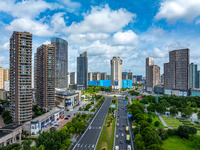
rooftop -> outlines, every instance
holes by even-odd
[[[21,126],[22,125],[14,124],[10,124],[1,128],[0,129],[1,130],[12,130],[17,128]]]
[[[54,93],[67,96],[71,96],[76,94],[78,94],[74,92],[76,91],[71,92],[67,90],[56,90],[56,92]]]

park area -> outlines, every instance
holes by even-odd
[[[191,141],[184,139],[178,136],[169,136],[167,140],[163,141],[163,145],[161,146],[165,149],[163,150],[196,150],[196,149],[192,143]]]
[[[184,125],[176,119],[171,117],[165,116],[161,116],[165,122],[168,126],[174,129],[177,129],[180,125]]]

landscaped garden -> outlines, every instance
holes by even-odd
[[[177,129],[180,125],[184,125],[176,119],[172,117],[165,116],[161,116],[165,122],[168,126],[174,129]]]

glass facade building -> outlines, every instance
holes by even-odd
[[[51,43],[54,47],[55,45],[55,88],[62,89],[67,88],[68,84],[67,82],[68,82],[67,78],[68,72],[68,42],[65,40],[61,38],[51,38]]]

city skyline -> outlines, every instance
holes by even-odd
[[[104,1],[92,2],[87,0],[83,2],[79,1],[53,1],[55,2],[30,0],[21,2],[21,1],[2,0],[0,3],[0,15],[1,21],[0,26],[0,30],[3,36],[0,41],[0,66],[4,68],[9,68],[9,38],[13,31],[26,31],[33,34],[33,53],[36,53],[36,48],[42,44],[49,44],[51,38],[56,37],[62,38],[69,42],[69,72],[76,71],[76,57],[84,51],[88,51],[89,65],[89,72],[106,72],[110,75],[110,68],[105,66],[109,66],[110,59],[114,56],[119,56],[124,61],[123,66],[124,70],[130,70],[135,74],[145,74],[145,57],[155,57],[155,64],[161,67],[161,75],[164,71],[163,64],[168,61],[168,52],[172,50],[187,48],[191,50],[191,62],[200,65],[198,50],[198,40],[199,42],[198,32],[200,28],[198,16],[200,15],[199,11],[190,14],[190,8],[200,8],[200,2],[192,0],[185,5],[184,1],[177,0],[171,1],[166,0],[129,2]],[[180,10],[181,9],[179,15],[176,10]],[[122,22],[121,17],[125,18]],[[29,9],[33,7],[36,9]],[[99,17],[102,19],[95,19]]]

